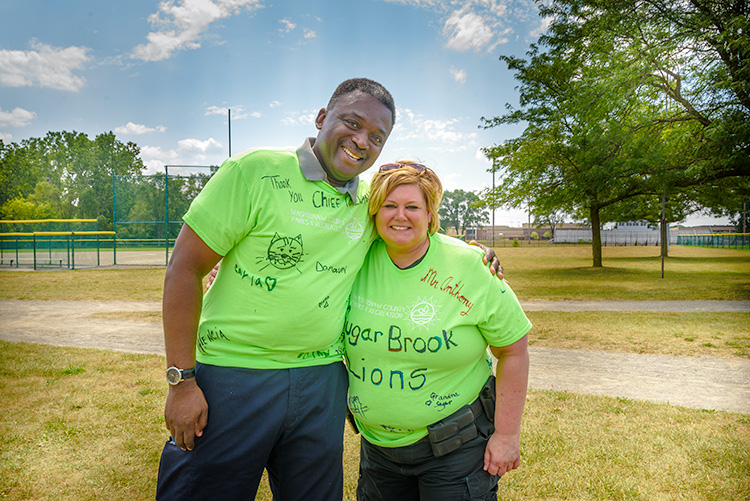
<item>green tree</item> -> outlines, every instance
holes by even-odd
[[[544,238],[551,238],[555,231],[556,227],[564,222],[564,216],[563,212],[555,208],[545,211],[541,211],[535,208],[532,208],[532,213],[534,216],[534,222],[535,226],[549,226],[550,230],[544,233]]]
[[[0,206],[4,206],[7,201],[18,197],[39,206],[42,198],[50,197],[46,202],[50,203],[57,217],[70,218],[100,218],[100,229],[112,229],[112,173],[139,175],[144,166],[139,156],[139,148],[133,143],[121,143],[111,132],[99,135],[92,141],[84,133],[64,132],[50,132],[43,138],[29,138],[20,144],[0,145],[0,165],[2,169],[2,180],[8,183],[0,192]]]
[[[522,84],[520,88],[522,109],[485,122],[491,127],[509,123],[524,122],[528,124],[521,137],[507,141],[502,145],[485,150],[495,169],[501,173],[499,186],[485,195],[494,204],[519,207],[528,201],[537,215],[561,211],[590,222],[593,235],[592,242],[593,266],[601,267],[601,226],[606,222],[604,209],[632,197],[653,191],[652,182],[659,177],[654,170],[646,176],[652,166],[659,165],[664,153],[653,130],[642,125],[654,111],[648,104],[641,103],[634,89],[637,76],[614,60],[604,64],[596,64],[567,53],[542,53],[532,46],[529,62],[510,57],[503,57]],[[601,49],[603,54],[608,43],[604,43]]]
[[[670,0],[556,0],[541,9],[542,15],[553,16],[555,20],[548,36],[543,39],[554,50],[574,51],[589,60],[616,58],[643,75],[637,88],[639,95],[652,100],[663,99],[664,112],[651,118],[661,123],[682,126],[669,128],[662,140],[674,144],[673,153],[681,156],[672,159],[669,182],[677,189],[711,185],[722,178],[750,175],[750,68],[750,4],[746,1],[687,0],[681,3]],[[601,54],[596,40],[611,39],[611,53]]]
[[[734,225],[737,232],[746,233],[750,232],[750,195],[750,177],[743,177],[739,178],[729,178],[721,180],[709,186],[699,186],[695,188],[695,194],[693,198],[703,207],[710,207],[713,214],[728,217]]]
[[[45,219],[60,218],[61,211],[60,194],[58,189],[50,184],[43,180],[38,182],[32,193],[26,197],[18,196],[12,199],[8,200],[0,206],[0,219],[16,220],[37,219]]]
[[[199,172],[201,173],[193,173],[187,176],[180,176],[170,177],[169,184],[169,204],[170,220],[173,221],[170,225],[170,238],[176,238],[181,226],[181,218],[187,211],[192,200],[198,195],[210,178],[212,174]]]
[[[123,174],[140,175],[144,167],[140,156],[140,151],[136,144],[131,142],[125,143],[118,141],[112,132],[98,135],[89,146],[90,163],[86,165],[80,165],[81,169],[74,173],[75,186],[74,190],[78,193],[78,208],[80,217],[99,217],[100,227],[112,228],[112,173]]]
[[[0,207],[4,206],[8,201],[19,197],[24,198],[33,192],[39,178],[38,166],[29,159],[29,150],[15,143],[6,143],[0,140]]]
[[[463,234],[466,228],[488,222],[488,210],[482,206],[479,196],[473,192],[458,189],[444,192],[440,210],[441,225],[444,232],[448,227],[453,226],[459,235]]]
[[[519,207],[527,198],[538,213],[559,209],[590,222],[593,234],[592,250],[594,266],[601,266],[601,224],[623,213],[623,204],[651,206],[664,195],[671,201],[690,196],[696,186],[711,186],[727,177],[748,175],[748,67],[741,62],[747,59],[747,3],[728,4],[696,0],[677,3],[658,0],[556,0],[541,9],[542,15],[554,18],[548,34],[540,38],[540,46],[531,45],[528,62],[514,57],[502,57],[520,81],[520,109],[484,122],[487,127],[524,122],[528,126],[521,137],[486,150],[494,168],[506,175],[496,191],[485,196],[492,202]]]
[[[0,209],[0,219],[9,220],[19,220],[42,219],[54,218],[58,216],[49,202],[37,202],[21,197],[17,197],[6,202]]]

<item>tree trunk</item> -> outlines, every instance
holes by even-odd
[[[590,218],[592,233],[592,245],[593,267],[602,267],[602,254],[601,231],[599,209],[598,207],[590,207]]]

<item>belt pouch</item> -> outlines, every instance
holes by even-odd
[[[474,423],[475,418],[469,405],[460,409],[450,416],[427,427],[429,439],[433,453],[436,457],[440,457],[461,447],[461,445],[477,436],[477,429]]]

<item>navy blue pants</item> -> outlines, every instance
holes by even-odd
[[[477,437],[462,445],[459,449],[440,457],[435,457],[427,437],[409,446],[390,448],[376,446],[361,438],[360,471],[356,497],[360,501],[417,501],[496,500],[499,477],[483,470],[485,448],[494,428],[483,412],[476,418]]]
[[[347,377],[343,362],[329,365],[303,368],[270,370],[231,368],[198,364],[196,374],[197,382],[208,402],[208,423],[203,436],[196,438],[194,451],[183,451],[170,441],[165,445],[160,462],[156,498],[162,500],[220,500],[254,499],[264,468],[268,470],[271,489],[275,500],[307,499],[312,500],[341,500],[343,493],[343,434],[346,411]]]

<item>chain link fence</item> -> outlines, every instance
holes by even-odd
[[[693,235],[682,235],[678,236],[677,243],[679,245],[716,248],[739,249],[750,249],[750,233],[733,233],[731,234],[715,234]]]
[[[202,189],[218,167],[207,166],[166,165],[163,173],[148,175],[113,175],[112,187],[113,193],[113,228],[117,236],[114,249],[113,264],[122,265],[167,265],[171,250],[182,225],[182,218],[192,201]]]

